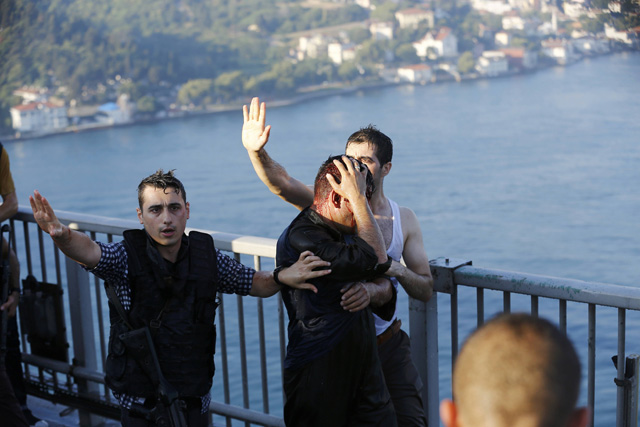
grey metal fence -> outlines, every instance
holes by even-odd
[[[413,356],[425,384],[425,409],[430,426],[439,425],[438,410],[441,391],[450,390],[450,373],[460,342],[460,323],[464,321],[467,330],[484,322],[488,306],[495,312],[495,295],[490,294],[491,304],[486,301],[488,292],[501,294],[501,306],[497,311],[512,311],[512,300],[518,296],[528,297],[527,310],[537,315],[541,300],[557,303],[557,322],[563,330],[567,331],[568,303],[587,306],[586,337],[588,336],[586,374],[587,405],[596,409],[596,310],[600,307],[612,307],[617,310],[617,339],[615,349],[597,349],[617,355],[616,379],[616,426],[637,426],[638,380],[638,355],[626,356],[627,311],[640,312],[640,289],[474,267],[470,261],[439,258],[431,262],[436,292],[428,304],[409,299],[410,332]],[[31,392],[44,398],[78,408],[81,425],[96,425],[98,416],[118,418],[117,405],[103,381],[102,369],[107,352],[108,310],[100,281],[63,256],[35,224],[30,209],[21,206],[18,213],[12,220],[13,244],[21,262],[21,278],[32,274],[37,280],[58,286],[63,292],[63,321],[69,343],[69,361],[59,361],[33,353],[31,344],[23,337],[22,347]],[[246,425],[283,426],[281,373],[286,341],[285,313],[279,296],[264,300],[224,295],[218,313],[218,341],[217,366],[210,409],[216,423],[231,425],[239,420]],[[213,235],[217,247],[256,269],[272,269],[276,240],[204,230]],[[120,239],[124,229],[140,227],[136,222],[57,211],[60,220],[98,240],[111,241]],[[460,314],[459,292],[475,289],[475,317],[465,304],[465,314]],[[443,321],[443,314],[448,314],[448,322]]]

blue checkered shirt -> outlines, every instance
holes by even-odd
[[[129,311],[131,307],[131,290],[128,273],[128,255],[122,242],[105,244],[100,242],[96,242],[101,248],[101,257],[97,266],[89,271],[112,285],[125,311]],[[240,263],[216,249],[218,276],[218,291],[229,294],[248,295],[251,289],[255,270]],[[114,396],[123,408],[130,409],[133,403],[144,404],[144,398],[113,392]],[[202,405],[202,414],[208,411],[211,398],[209,393],[201,397]]]

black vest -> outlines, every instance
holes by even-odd
[[[211,235],[192,231],[188,238],[183,238],[182,244],[188,246],[175,264],[175,271],[169,272],[165,262],[151,242],[144,230],[129,230],[124,232],[124,242],[128,257],[128,273],[131,289],[131,308],[128,314],[128,320],[134,329],[149,326],[163,375],[177,390],[182,397],[199,397],[209,393],[214,373],[214,359],[216,333],[214,321],[216,308],[217,276],[216,253]],[[112,390],[134,396],[150,397],[156,395],[156,389],[138,365],[137,361],[128,355],[119,336],[129,330],[113,306],[109,302],[111,324],[105,381]]]

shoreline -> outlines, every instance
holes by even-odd
[[[463,83],[473,81],[506,78],[523,75],[530,75],[551,68],[572,66],[586,59],[593,59],[620,53],[625,53],[625,51],[613,51],[606,54],[583,56],[576,60],[566,64],[558,64],[538,65],[535,69],[511,72],[496,76],[472,75],[463,77],[458,80],[453,77],[434,81],[426,84],[414,83],[406,81],[388,81],[382,80],[366,82],[347,86],[343,84],[329,85],[325,89],[321,86],[317,89],[302,88],[303,92],[297,92],[293,97],[273,99],[264,98],[269,104],[270,108],[284,107],[330,96],[350,94],[362,90],[374,89],[395,86],[407,86],[430,85],[448,83]],[[0,135],[0,142],[16,142],[67,134],[96,131],[115,128],[156,123],[168,120],[181,119],[242,110],[242,106],[250,104],[251,98],[247,98],[245,102],[237,103],[209,105],[202,110],[184,111],[179,114],[144,119],[140,119],[127,122],[114,124],[108,123],[99,123],[83,125],[75,125],[59,130],[15,136],[10,134],[6,135]]]

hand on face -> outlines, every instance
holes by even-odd
[[[330,174],[326,175],[328,181],[335,192],[345,199],[354,202],[365,197],[367,169],[357,161],[346,156],[342,156],[342,162],[338,160],[333,161],[341,175],[341,182],[337,183],[336,179]]]

